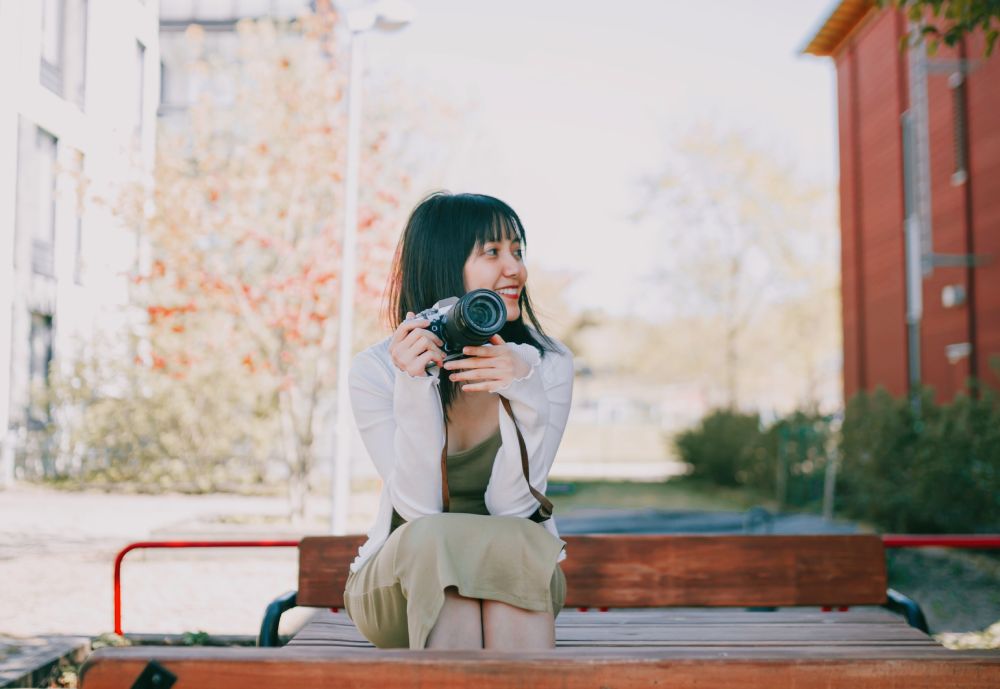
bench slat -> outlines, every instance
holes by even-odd
[[[834,646],[819,648],[720,647],[626,649],[567,648],[543,653],[516,655],[485,652],[372,651],[322,648],[243,649],[183,648],[105,648],[92,655],[82,674],[82,689],[128,689],[152,657],[180,678],[177,685],[192,689],[294,689],[323,686],[356,687],[390,686],[402,689],[433,686],[474,686],[478,689],[533,689],[540,686],[581,687],[611,686],[628,689],[658,685],[678,688],[727,687],[746,689],[819,685],[828,689],[860,689],[913,686],[935,689],[1000,686],[1000,654],[985,652],[951,652],[930,654],[926,649]]]
[[[561,564],[567,578],[567,607],[769,606],[838,605],[876,605],[886,602],[886,577],[882,539],[873,535],[789,536],[681,536],[617,535],[565,536],[568,559]],[[300,543],[299,605],[321,607],[342,607],[348,567],[364,537],[307,537]]]
[[[704,646],[713,645],[736,646],[868,645],[891,646],[918,646],[937,651],[949,652],[923,633],[907,625],[899,618],[877,623],[853,621],[853,615],[849,613],[834,617],[818,611],[791,621],[782,621],[780,613],[743,612],[739,613],[719,612],[703,616],[700,624],[677,622],[657,613],[636,610],[625,614],[633,619],[627,624],[603,624],[599,621],[606,615],[567,611],[557,618],[556,630],[557,646]],[[345,614],[319,611],[289,643],[289,647],[308,646],[370,646]],[[586,625],[578,620],[585,617],[595,621]]]

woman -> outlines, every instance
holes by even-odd
[[[569,411],[573,377],[572,353],[541,330],[525,289],[524,230],[516,213],[500,200],[484,195],[435,193],[419,204],[410,216],[397,249],[388,291],[392,336],[355,356],[350,374],[352,406],[364,443],[383,481],[378,517],[351,568],[344,597],[347,611],[361,632],[378,647],[441,648],[539,649],[554,647],[554,620],[565,599],[565,580],[557,562],[565,557],[553,520],[543,518],[540,502]],[[441,300],[479,288],[493,290],[504,299],[508,322],[487,345],[464,348],[466,358],[444,361],[443,342],[426,328],[430,322],[413,316]],[[524,438],[530,483],[523,470],[518,433]]]

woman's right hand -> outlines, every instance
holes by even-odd
[[[406,319],[397,328],[392,336],[389,347],[391,359],[396,367],[412,376],[418,376],[427,375],[426,368],[431,362],[435,362],[438,366],[442,366],[445,354],[440,348],[443,344],[442,340],[425,328],[430,325],[430,321],[423,319],[413,320],[414,316],[413,312],[408,312]]]

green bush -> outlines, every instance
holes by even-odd
[[[747,464],[759,445],[761,437],[759,414],[744,414],[734,410],[718,409],[706,416],[697,427],[681,432],[674,440],[675,447],[682,460],[691,465],[694,476],[721,485],[733,486],[742,484],[739,477],[743,466]]]
[[[822,498],[823,478],[831,447],[831,419],[814,412],[796,412],[763,428],[759,416],[720,408],[706,416],[698,426],[683,432],[676,437],[674,444],[681,458],[692,466],[694,476],[724,486],[743,486],[766,495],[773,495],[778,503],[802,506],[818,504]]]
[[[765,430],[751,463],[745,465],[742,483],[774,497],[778,506],[821,507],[825,476],[828,463],[835,448],[834,423],[832,417],[819,414],[815,411],[796,411],[788,416],[778,419]]]
[[[1000,530],[1000,404],[995,393],[985,389],[977,399],[963,394],[946,404],[935,403],[932,391],[923,388],[913,399],[894,398],[883,390],[856,395],[847,406],[841,440],[842,470],[838,488],[838,501],[846,513],[871,522],[887,530],[903,532],[991,532]]]
[[[875,392],[856,395],[847,406],[840,440],[841,464],[837,489],[838,507],[852,516],[862,518],[892,531],[906,531],[906,516],[916,498],[917,428],[913,405],[907,399],[896,399],[882,388]]]
[[[895,398],[883,390],[859,394],[848,403],[842,424],[814,412],[798,411],[762,428],[759,416],[727,410],[714,410],[696,427],[680,433],[673,442],[681,458],[693,467],[693,475],[722,486],[741,486],[775,498],[777,505],[818,509],[822,504],[824,482],[829,464],[837,454],[840,458],[836,487],[836,513],[867,522],[885,531],[943,533],[1000,532],[1000,401],[996,392],[985,388],[979,396],[959,395],[951,403],[936,403],[931,389],[921,389],[913,398]]]

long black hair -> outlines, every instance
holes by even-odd
[[[519,240],[523,248],[527,247],[524,228],[515,211],[501,200],[485,195],[436,192],[422,200],[411,213],[397,247],[387,287],[386,318],[391,329],[395,330],[405,319],[408,312],[418,313],[442,299],[465,294],[464,265],[476,246],[505,239]],[[499,334],[507,342],[531,344],[543,355],[556,349],[554,343],[544,332],[533,309],[526,286],[521,291],[518,303],[521,313],[517,319],[506,323]],[[441,396],[446,415],[456,393],[455,386],[442,370],[440,382]],[[525,315],[531,324],[530,329],[524,321]]]

